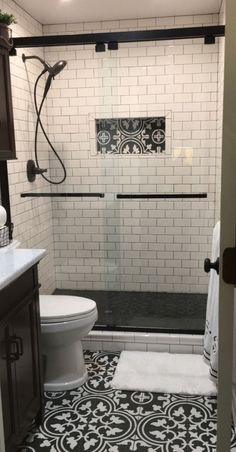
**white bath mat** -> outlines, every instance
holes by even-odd
[[[201,355],[161,353],[153,352],[127,351],[122,351],[120,357],[111,385],[115,389],[135,391],[155,392],[181,394],[196,395],[216,395],[217,391],[215,383],[210,380],[209,373],[209,367],[203,360]]]

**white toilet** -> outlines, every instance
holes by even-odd
[[[96,303],[92,300],[80,297],[59,295],[40,295],[40,309],[42,340],[42,349],[44,360],[44,387],[45,391],[60,391],[69,390],[81,386],[87,379],[87,372],[84,360],[81,340],[89,333],[98,317]]]

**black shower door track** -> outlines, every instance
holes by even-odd
[[[206,44],[214,44],[214,37],[223,37],[225,34],[225,25],[215,25],[213,26],[192,27],[180,28],[176,28],[156,30],[132,31],[99,33],[79,34],[53,35],[26,37],[17,37],[13,39],[13,49],[20,48],[40,47],[57,46],[84,45],[102,43],[106,44],[111,43],[126,43],[133,42],[156,41],[171,40],[204,38]]]
[[[161,327],[157,328],[153,327],[122,326],[112,325],[103,325],[95,324],[92,329],[94,331],[109,331],[113,332],[113,331],[137,333],[151,333],[180,334],[201,335],[205,334],[203,329],[187,329],[189,328],[183,329]]]

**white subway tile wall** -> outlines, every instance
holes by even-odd
[[[60,191],[105,192],[105,199],[78,200],[20,199],[20,193],[37,190],[50,191],[51,187],[39,177],[34,184],[28,183],[25,171],[27,160],[33,157],[35,117],[32,96],[34,82],[41,68],[38,61],[28,61],[25,67],[21,59],[22,51],[18,49],[18,56],[11,58],[11,70],[17,154],[18,160],[9,163],[12,215],[15,227],[14,236],[25,247],[47,248],[48,254],[39,266],[43,293],[51,293],[55,288],[195,292],[207,292],[207,278],[202,271],[202,261],[210,251],[212,228],[219,212],[219,185],[218,176],[220,169],[220,113],[222,109],[222,84],[219,77],[221,67],[219,39],[214,45],[206,46],[198,40],[122,44],[119,50],[98,54],[89,46],[23,50],[28,55],[36,54],[52,62],[66,58],[68,65],[53,83],[43,115],[51,137],[66,163],[69,178]],[[97,157],[93,151],[94,141],[90,131],[90,122],[99,117],[153,116],[163,114],[170,118],[171,139],[169,143],[170,154],[155,157],[113,156]],[[47,34],[163,28],[196,25],[211,25],[219,22],[219,15],[175,17],[42,26],[11,0],[0,0],[0,8],[15,14],[18,24],[13,26],[14,37]],[[119,192],[197,192],[207,191],[208,200],[158,201],[116,200],[115,195]],[[50,174],[61,174],[55,160],[49,156],[47,145],[40,134],[40,166],[51,168]],[[39,86],[42,94],[43,82]]]
[[[204,45],[203,40],[190,40],[120,44],[118,51],[108,51],[97,54],[92,46],[61,47],[47,48],[45,52],[46,59],[52,63],[60,59],[67,59],[68,65],[55,80],[47,101],[48,125],[50,135],[60,151],[68,171],[67,182],[57,191],[86,192],[105,192],[105,198],[99,199],[53,200],[53,213],[56,280],[56,287],[67,289],[85,289],[184,292],[207,292],[208,279],[203,270],[203,259],[210,254],[212,230],[219,213],[219,196],[216,200],[217,173],[220,162],[216,150],[220,151],[219,134],[219,113],[222,109],[222,83],[218,83],[219,65],[219,38],[214,45]],[[96,155],[92,123],[95,130],[95,118],[134,117],[156,116],[161,114],[169,118],[169,132],[171,137],[167,154],[154,156],[133,156]],[[61,25],[49,25],[42,27],[45,34],[125,30],[218,24],[219,15],[207,15],[141,20],[129,20]],[[191,200],[116,200],[116,193],[140,193],[150,193],[207,192],[207,199]],[[51,173],[58,174],[59,169],[55,161],[51,160]]]
[[[50,199],[33,199],[27,198],[23,199],[19,196],[23,192],[35,191],[37,189],[46,190],[50,191],[50,187],[40,177],[32,185],[27,181],[26,170],[26,164],[28,159],[32,159],[33,155],[35,120],[35,114],[32,100],[34,82],[42,67],[40,63],[33,60],[29,62],[25,66],[21,58],[23,51],[17,50],[17,56],[10,57],[15,132],[17,160],[9,161],[8,165],[9,171],[10,194],[12,211],[12,220],[14,224],[14,238],[21,242],[21,247],[38,248],[43,248],[47,250],[47,255],[39,265],[39,278],[42,285],[42,291],[45,293],[51,293],[55,287],[54,257],[53,242],[52,217],[52,208]],[[42,35],[42,25],[25,12],[14,2],[10,0],[0,0],[0,9],[14,14],[17,20],[17,24],[12,27],[14,36],[23,36]],[[40,164],[47,169],[49,165],[48,149],[39,133]],[[27,55],[35,54],[44,58],[44,54],[42,49],[23,49]],[[43,121],[47,124],[47,116],[46,109],[43,110]],[[43,81],[40,85],[39,94],[42,94]]]
[[[91,331],[83,341],[83,348],[92,351],[100,350],[113,351],[131,350],[140,351],[168,352],[175,353],[203,354],[203,335],[197,335],[172,334],[164,333],[140,333],[108,331],[102,331],[98,330],[96,331]]]

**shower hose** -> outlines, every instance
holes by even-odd
[[[47,94],[48,90],[45,89],[39,108],[38,109],[37,100],[37,89],[38,83],[41,77],[45,72],[45,68],[40,74],[37,79],[35,83],[34,90],[34,100],[36,115],[37,116],[35,132],[34,147],[35,159],[37,167],[40,167],[39,163],[38,154],[38,148],[37,144],[38,138],[38,134],[39,124],[40,126],[42,131],[51,149],[58,160],[59,161],[63,171],[63,175],[60,181],[53,181],[48,178],[43,174],[41,174],[44,180],[45,180],[51,184],[57,185],[62,184],[65,180],[67,175],[65,166],[62,160],[49,139],[43,125],[40,117],[41,113]]]

